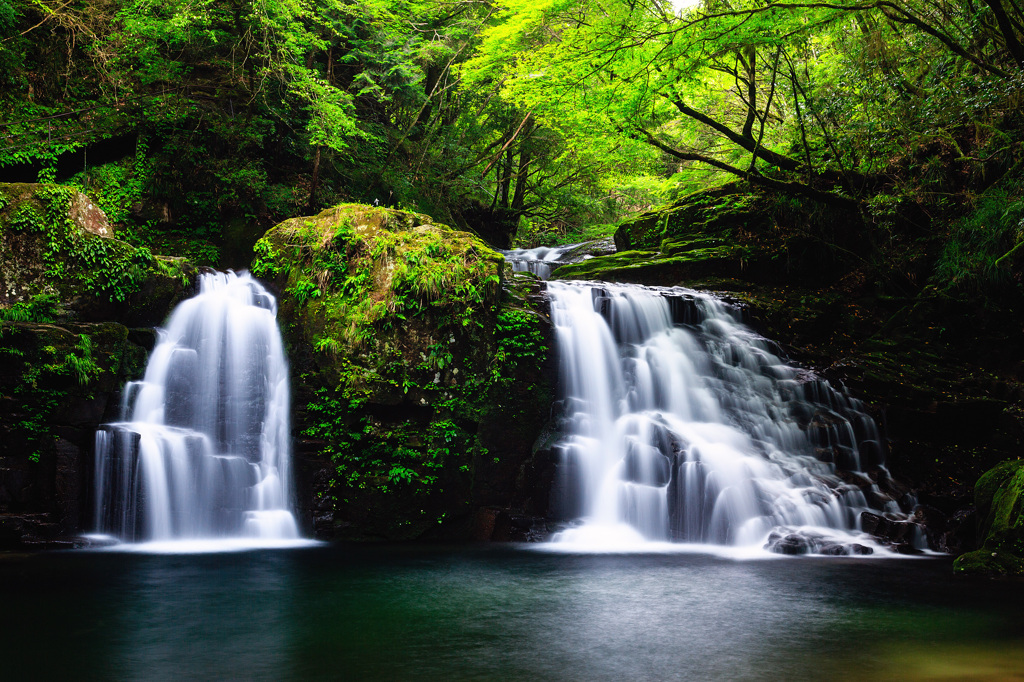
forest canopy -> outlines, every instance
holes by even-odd
[[[859,211],[879,223],[899,204],[911,201],[933,215],[1001,192],[1003,211],[1016,211],[1024,23],[1024,11],[1014,0],[954,0],[782,2],[708,0],[685,8],[654,0],[409,0],[167,0],[0,0],[0,179],[76,182],[100,200],[127,237],[156,246],[170,244],[210,263],[232,260],[223,250],[242,230],[256,234],[280,219],[346,200],[402,206],[478,232],[499,246],[605,235],[621,217],[670,201],[691,191],[737,179],[782,194]],[[1017,243],[1009,232],[996,237],[993,252]]]

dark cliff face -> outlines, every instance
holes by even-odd
[[[72,189],[55,185],[0,185],[0,546],[68,543],[91,523],[91,475],[95,428],[104,421],[119,418],[120,393],[126,381],[141,378],[155,336],[151,326],[161,323],[175,303],[192,293],[196,269],[182,259],[162,258],[113,238],[113,231],[103,214],[87,198]]]
[[[552,396],[550,360],[550,324],[535,284],[502,283],[503,259],[472,235],[435,224],[422,215],[358,205],[341,205],[312,217],[292,219],[271,229],[257,245],[253,272],[271,282],[280,294],[279,318],[288,348],[293,382],[296,481],[300,516],[317,537],[362,540],[399,540],[419,538],[508,538],[523,528],[523,518],[544,515],[547,501],[543,455],[534,456],[534,444],[548,417]]]
[[[77,533],[90,527],[92,463],[95,430],[99,423],[119,417],[120,393],[125,381],[141,377],[148,353],[149,330],[131,330],[116,322],[60,325],[14,322],[0,323],[0,469],[0,546],[69,544]]]

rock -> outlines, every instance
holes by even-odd
[[[984,474],[978,481],[975,488],[975,504],[979,521],[978,529],[981,540],[981,549],[961,556],[954,565],[954,570],[962,574],[987,574],[1010,575],[1024,574],[1024,489],[1024,459],[1005,461]]]
[[[0,402],[0,547],[46,544],[57,546],[73,542],[72,537],[91,521],[81,515],[86,509],[96,426],[107,419],[116,419],[121,388],[126,380],[139,378],[144,370],[147,350],[130,342],[127,328],[114,323],[53,325],[24,322],[0,322],[0,395],[5,396]]]
[[[535,511],[547,493],[536,488],[545,481],[535,473],[533,445],[550,412],[553,369],[548,367],[552,330],[535,282],[512,281],[500,286],[504,259],[471,234],[454,230],[419,214],[347,203],[309,217],[290,219],[269,230],[256,246],[253,274],[268,280],[279,293],[279,316],[294,376],[304,377],[294,393],[296,434],[302,434],[295,458],[301,515],[321,538],[398,540],[425,537],[469,538],[513,536],[512,509]]]
[[[801,555],[813,552],[813,546],[809,538],[795,533],[790,533],[784,534],[777,532],[771,532],[769,536],[764,548],[772,552],[789,555]]]
[[[86,196],[80,193],[74,193],[69,210],[69,215],[73,222],[80,230],[103,237],[114,237],[114,232],[107,219],[106,214]]]
[[[1024,576],[1024,559],[1007,552],[993,551],[983,548],[960,556],[954,561],[953,568],[954,574],[968,576],[1000,577],[1005,576]]]
[[[861,528],[864,532],[890,543],[905,543],[912,542],[919,527],[915,522],[887,518],[881,515],[864,511],[860,515]]]
[[[155,257],[146,249],[115,239],[103,213],[89,198],[70,187],[39,184],[0,184],[0,308],[24,307],[17,319],[86,322],[117,321],[132,326],[159,325],[172,305],[191,294],[196,271],[185,259]],[[33,304],[44,300],[52,304],[47,311]],[[42,312],[48,320],[38,319]]]
[[[817,553],[829,556],[858,556],[873,555],[874,549],[858,543],[827,543],[818,548]]]

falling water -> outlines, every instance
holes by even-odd
[[[537,275],[543,279],[547,279],[556,268],[564,264],[561,258],[582,245],[578,243],[554,247],[538,247],[531,249],[517,249],[502,251],[507,261],[511,265],[513,272],[530,272]]]
[[[612,546],[661,541],[756,547],[770,546],[785,553],[870,553],[875,544],[857,531],[861,511],[870,509],[869,496],[877,512],[899,513],[896,501],[879,491],[865,471],[887,478],[883,463],[884,443],[873,420],[858,402],[831,388],[827,382],[780,359],[781,351],[741,323],[737,312],[714,297],[683,289],[658,289],[624,285],[550,282],[549,286],[560,360],[564,437],[558,447],[561,457],[553,499],[556,515],[577,524],[556,535],[555,540],[583,545]]]
[[[289,461],[289,394],[287,366],[277,325],[275,299],[247,273],[210,273],[201,276],[199,294],[176,307],[152,354],[143,380],[126,385],[121,421],[104,425],[96,432],[96,487],[95,518],[98,532],[129,542],[241,537],[268,540],[296,538],[298,533],[290,502]]]

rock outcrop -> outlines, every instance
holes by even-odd
[[[977,512],[980,549],[961,555],[954,564],[954,571],[960,574],[1005,575],[1024,576],[1024,460],[1017,459],[1004,462],[987,472],[979,479],[975,488],[975,503]]]
[[[196,269],[182,259],[160,257],[112,237],[113,231],[100,208],[74,189],[56,185],[0,184],[0,546],[67,544],[91,523],[91,480],[95,429],[101,422],[119,418],[120,391],[127,380],[140,378],[155,337],[151,327],[161,322],[175,303],[192,293]]]
[[[547,377],[549,323],[528,279],[521,285],[502,286],[503,258],[474,236],[432,222],[426,215],[352,204],[327,209],[316,216],[291,219],[271,229],[257,244],[252,273],[271,282],[280,292],[279,316],[292,367],[297,445],[295,463],[301,515],[320,538],[371,539],[407,539],[432,536],[486,539],[514,534],[516,526],[501,521],[544,514],[547,502],[542,479],[546,468],[535,460],[533,446],[549,412],[552,396]]]

